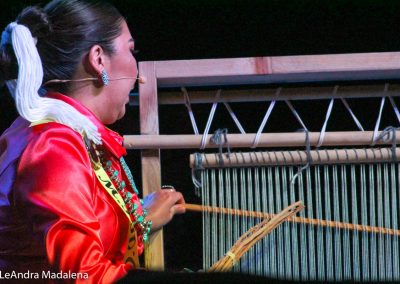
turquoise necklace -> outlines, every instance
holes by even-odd
[[[142,206],[142,214],[137,214],[138,205],[132,201],[133,194],[126,189],[126,183],[122,180],[119,179],[119,171],[112,168],[112,162],[109,160],[103,164],[103,166],[110,178],[110,179],[114,181],[117,186],[117,189],[125,202],[128,213],[134,217],[133,225],[138,225],[143,235],[143,241],[146,242],[148,241],[151,228],[153,222],[146,220],[147,210],[143,206],[143,200],[139,199],[140,203]],[[124,172],[128,180],[129,184],[135,193],[135,194],[139,195],[139,193],[135,183],[131,171],[122,156],[119,161]]]

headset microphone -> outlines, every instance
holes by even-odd
[[[76,82],[95,81],[101,80],[98,78],[84,78],[82,79],[63,80],[56,79],[50,80],[44,83],[43,86],[45,86],[53,83],[57,83]],[[145,82],[147,81],[145,76],[139,76],[137,77],[124,77],[114,78],[110,78],[109,81],[121,80],[128,79],[134,79],[139,80],[137,81],[141,84],[147,83]]]

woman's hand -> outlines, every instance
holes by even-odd
[[[176,191],[173,189],[167,189],[163,190],[159,190],[151,193],[144,198],[144,207],[148,213],[146,219],[152,221],[152,231],[156,231],[166,224],[172,219],[175,214],[181,214],[185,213],[185,207],[183,206],[185,203],[184,199],[181,193]]]

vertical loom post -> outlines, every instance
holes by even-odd
[[[141,62],[139,65],[139,75],[147,77],[147,82],[140,85],[139,95],[140,123],[141,135],[152,135],[159,134],[157,86],[157,81],[155,69],[155,62]],[[150,150],[142,150],[141,154],[142,168],[142,172],[143,194],[144,196],[161,188],[160,150],[158,149]],[[152,234],[145,250],[145,268],[153,270],[164,270],[163,230],[159,230],[158,232]]]

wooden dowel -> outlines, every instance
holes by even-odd
[[[203,169],[208,168],[255,167],[260,166],[275,166],[304,165],[308,163],[308,153],[305,151],[262,151],[255,152],[242,152],[236,153],[234,152],[229,155],[207,154],[190,154],[190,167],[195,169],[199,168]],[[395,148],[395,157],[393,157],[393,153],[391,148],[367,148],[363,149],[345,149],[313,150],[309,152],[311,159],[311,165],[323,164],[378,163],[389,162],[400,159],[400,148]]]
[[[185,203],[185,207],[187,211],[200,212],[207,212],[221,214],[225,214],[242,216],[247,217],[266,218],[270,218],[273,216],[272,214],[255,211],[251,211],[235,209],[216,207],[210,206],[206,206],[195,204],[191,204]]]
[[[202,137],[202,135],[189,135],[184,134],[180,135],[124,135],[124,146],[128,149],[200,149]],[[373,131],[345,131],[341,132],[326,132],[322,146],[342,146],[365,145],[370,145],[373,140]],[[295,133],[267,133],[261,134],[257,147],[305,147],[305,132],[297,132]],[[227,134],[227,140],[231,148],[249,148],[253,145],[256,134],[251,132],[250,134]],[[319,142],[320,132],[309,132],[310,146],[316,146]],[[207,136],[205,148],[217,148],[219,147],[210,141],[212,134]],[[388,142],[377,141],[376,145],[387,145],[392,143],[390,138]],[[396,143],[400,143],[400,136],[398,132]],[[378,136],[382,133],[378,131]]]
[[[376,227],[365,225],[354,224],[342,222],[317,219],[306,218],[300,217],[291,217],[287,220],[296,223],[326,227],[353,230],[357,231],[375,233],[379,233],[391,235],[400,236],[400,230],[393,229],[381,227]],[[273,214],[255,211],[242,210],[236,209],[207,206],[186,203],[185,207],[187,211],[200,212],[205,212],[221,214],[237,215],[239,216],[261,218],[271,218],[276,214]]]

